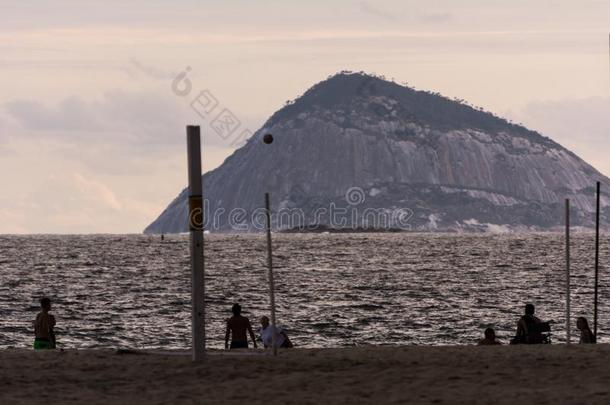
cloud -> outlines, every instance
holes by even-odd
[[[149,77],[158,80],[171,81],[176,77],[177,73],[168,71],[151,66],[149,66],[141,62],[134,58],[130,58],[130,65],[137,71],[144,74]],[[128,73],[132,71],[128,68]]]
[[[15,155],[0,160],[0,171],[5,172],[11,169],[14,181],[3,184],[3,192],[0,196],[0,233],[39,233],[140,232],[164,208],[168,200],[182,187],[177,185],[185,176],[186,170],[177,170],[164,171],[162,165],[151,162],[147,171],[139,173],[125,173],[119,176],[111,175],[84,168],[74,159],[65,159],[52,153],[53,147],[45,144],[40,144],[34,153],[16,151]],[[112,160],[107,156],[100,156],[101,159]]]
[[[86,100],[76,96],[68,97],[51,106],[35,100],[15,100],[5,104],[5,112],[17,125],[10,133],[33,138],[55,139],[74,144],[87,143],[120,145],[127,148],[141,150],[152,150],[183,146],[185,125],[201,124],[205,143],[210,146],[233,149],[234,137],[222,138],[211,129],[210,124],[221,111],[226,111],[222,104],[207,116],[200,115],[192,108],[190,103],[196,96],[197,92],[193,91],[189,97],[181,98],[174,95],[170,88],[171,81],[167,81],[167,94],[147,92],[127,92],[120,90],[109,91],[100,99]],[[236,136],[243,133],[255,121],[251,116],[241,117],[236,114],[240,127],[235,130]],[[257,130],[249,128],[251,133]]]
[[[106,93],[100,100],[89,101],[75,96],[66,98],[52,107],[34,100],[18,100],[7,103],[5,107],[7,113],[33,134],[44,132],[54,132],[46,135],[76,140],[76,136],[97,139],[106,138],[119,138],[123,141],[132,142],[175,143],[176,139],[171,135],[174,129],[183,126],[187,119],[186,111],[178,103],[169,92],[167,96],[149,93],[132,93],[117,90]]]
[[[534,129],[552,138],[578,154],[606,175],[610,175],[610,163],[607,159],[606,152],[610,146],[610,98],[598,97],[591,98],[533,102],[527,105],[522,111],[508,114],[514,120],[523,122],[529,128]]]
[[[10,150],[9,145],[9,140],[13,137],[15,133],[19,131],[20,129],[19,125],[10,117],[3,113],[0,108],[0,155]]]
[[[35,130],[60,130],[67,131],[91,129],[98,131],[102,123],[92,109],[81,100],[74,97],[63,100],[56,108],[48,108],[41,103],[36,101],[24,100],[19,100],[6,104],[6,111],[21,123],[25,128]]]
[[[360,9],[365,13],[387,20],[394,21],[398,20],[397,14],[384,10],[372,5],[366,1],[362,1],[358,3]]]
[[[190,102],[198,93],[194,90],[191,96],[180,98],[173,94],[170,87],[171,81],[167,81],[167,93],[153,92],[128,92],[120,90],[109,91],[100,97],[87,99],[77,96],[67,97],[55,103],[45,103],[35,100],[15,100],[4,104],[4,114],[0,104],[0,156],[7,157],[16,152],[35,150],[37,154],[45,153],[76,166],[79,173],[88,172],[115,178],[108,183],[111,187],[128,176],[140,176],[155,185],[154,171],[183,174],[185,161],[185,125],[201,124],[203,147],[203,171],[208,171],[220,165],[235,149],[231,144],[233,138],[223,139],[211,129],[210,124],[215,115],[201,117],[191,109]],[[118,208],[124,205],[124,198],[113,200],[111,196],[99,186],[95,189],[111,207]],[[242,122],[242,129],[257,126],[257,120],[250,116],[239,117]],[[88,184],[80,177],[79,187],[93,191],[94,185]],[[179,176],[173,182],[182,184],[183,178]],[[25,177],[19,173],[16,179]]]
[[[554,134],[559,137],[566,140],[610,144],[610,98],[596,97],[592,98],[554,101],[534,102],[527,105],[520,115],[523,120],[528,122],[532,126],[539,128],[546,132]]]
[[[25,218],[22,212],[17,212],[11,209],[7,209],[0,207],[0,224],[2,224],[0,230],[0,234],[23,234],[31,232],[29,229],[22,225]]]
[[[448,22],[454,19],[454,15],[452,13],[446,12],[429,12],[431,13],[426,13],[422,14],[420,18],[423,22],[434,23],[443,23]]]
[[[407,21],[418,22],[429,24],[444,23],[453,20],[453,14],[449,12],[425,11],[418,10],[415,6],[409,6],[408,10],[400,10],[396,9],[392,10],[381,8],[366,1],[360,1],[358,4],[360,10],[366,14],[391,22]]]
[[[101,203],[106,207],[113,210],[118,211],[122,210],[123,206],[112,190],[104,184],[95,180],[85,178],[82,174],[76,173],[74,175],[76,186],[82,195],[87,197],[89,200]]]

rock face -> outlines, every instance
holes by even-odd
[[[205,199],[206,229],[213,231],[255,231],[263,228],[264,192],[270,191],[274,229],[346,228],[461,231],[544,230],[559,228],[563,223],[564,198],[572,199],[572,219],[574,226],[593,226],[595,203],[595,181],[601,181],[606,190],[610,185],[609,180],[574,154],[548,138],[483,111],[433,93],[419,91],[361,73],[340,73],[310,88],[303,96],[276,112],[244,146],[236,151],[218,168],[203,176]],[[147,229],[146,233],[187,232],[187,193],[185,189]],[[609,202],[603,199],[603,223],[607,224]],[[274,142],[266,145],[261,139],[268,133],[273,133]]]

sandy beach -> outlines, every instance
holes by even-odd
[[[60,351],[38,352],[23,350],[0,351],[0,404],[54,404],[77,403],[122,404],[217,404],[240,403],[293,404],[335,404],[374,403],[381,404],[432,403],[504,404],[525,403],[549,404],[606,403],[610,401],[609,370],[610,345],[578,346],[553,345],[549,346],[451,347],[369,347],[317,350],[298,349],[282,351],[276,359],[261,352],[234,353],[211,352],[205,364],[193,364],[187,354],[175,352],[137,353],[120,354],[112,350]]]

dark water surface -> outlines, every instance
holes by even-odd
[[[564,340],[565,303],[564,239],[558,234],[501,235],[368,234],[318,234],[314,235],[276,234],[274,238],[277,289],[278,319],[298,346],[319,347],[371,344],[471,344],[477,340],[486,326],[494,326],[505,342],[512,333],[525,301],[536,303],[540,318],[555,320],[554,342]],[[185,348],[190,345],[190,280],[188,235],[170,236],[162,242],[159,237],[136,235],[109,236],[0,236],[0,347],[31,347],[32,321],[38,309],[38,297],[45,295],[53,298],[60,346],[74,348],[98,347]],[[252,322],[268,312],[268,289],[265,240],[261,235],[206,235],[206,298],[209,347],[223,347],[224,324],[233,302],[240,302]],[[573,238],[572,317],[586,315],[592,322],[594,243],[593,234],[579,234]],[[601,259],[600,320],[601,340],[606,342],[604,327],[610,323],[609,277],[605,269],[609,248],[608,239],[604,236]]]

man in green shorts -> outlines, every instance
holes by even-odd
[[[41,312],[37,314],[36,320],[34,322],[35,339],[34,344],[34,349],[36,350],[55,349],[55,336],[53,331],[55,324],[55,317],[49,313],[51,310],[51,302],[49,298],[43,298],[40,300]]]

